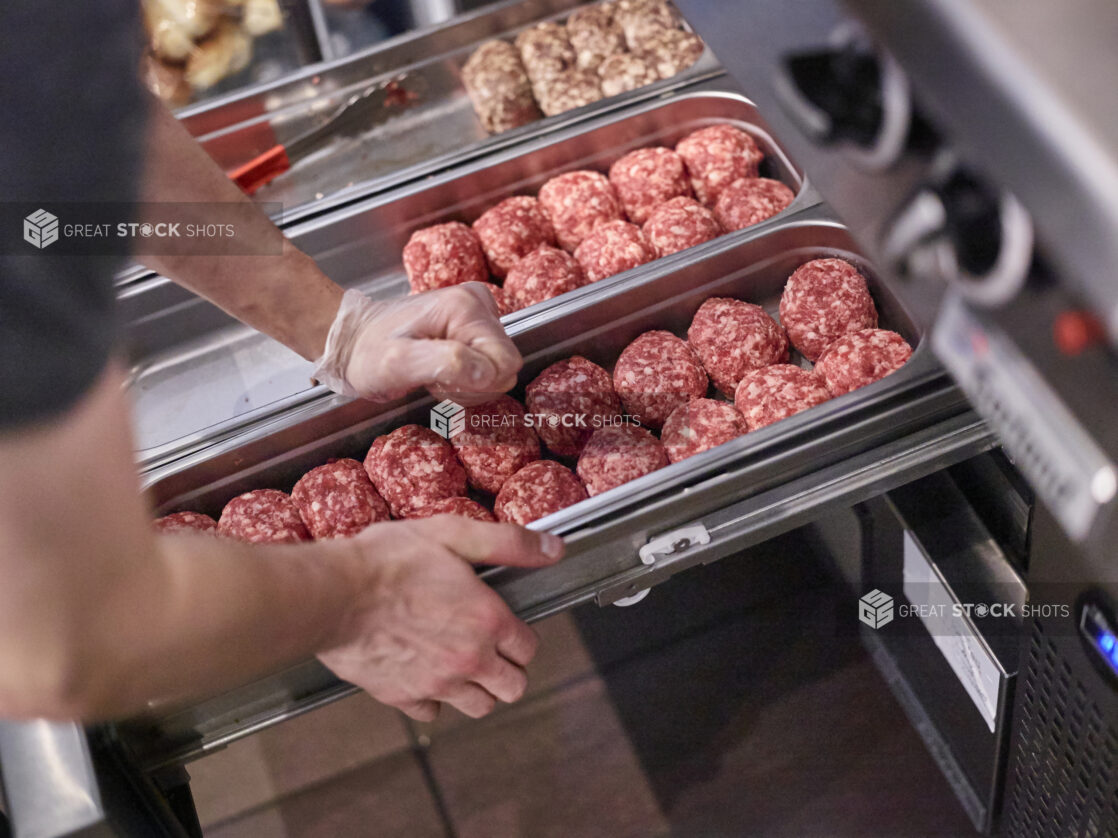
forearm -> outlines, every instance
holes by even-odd
[[[223,217],[234,217],[238,241],[250,242],[256,255],[223,255],[216,243],[210,252],[199,252],[196,245],[179,253],[141,256],[143,263],[211,301],[235,317],[283,343],[311,361],[320,355],[344,291],[319,270],[313,261],[290,243],[268,217],[230,180],[165,107],[153,101],[148,133],[148,153],[142,198],[148,204],[180,203],[179,214],[198,214],[185,220],[202,224],[214,219],[206,217],[206,204],[224,204]]]
[[[214,537],[154,537],[131,464],[131,448],[119,370],[112,370],[60,425],[0,439],[0,712],[6,717],[107,718],[131,714],[154,702],[213,692],[311,655],[326,645],[358,591],[356,561],[344,543],[255,548]]]
[[[329,646],[361,583],[350,547],[344,542],[326,542],[297,546],[255,547],[201,535],[158,537],[155,556],[145,567],[132,567],[103,603],[81,615],[83,641],[73,651],[73,705],[59,707],[59,716],[89,719],[117,718],[136,713],[156,704],[214,693],[306,659]]]

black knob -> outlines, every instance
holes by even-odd
[[[909,85],[897,62],[885,52],[877,50],[871,41],[857,28],[843,27],[833,34],[827,47],[786,55],[778,67],[774,83],[776,95],[787,113],[809,137],[819,144],[837,146],[858,166],[873,171],[889,168],[909,147],[918,150],[934,140],[922,138],[930,131],[914,112]]]
[[[960,268],[971,275],[981,276],[990,272],[996,264],[1002,244],[1003,231],[1000,192],[968,169],[959,168],[936,190],[945,208],[945,232],[954,247]]]
[[[801,97],[816,110],[810,119],[813,137],[820,143],[848,142],[864,147],[872,145],[881,133],[883,122],[882,76],[881,66],[876,56],[855,44],[842,47],[786,56],[784,67],[789,79]]]
[[[950,151],[941,152],[928,182],[913,194],[893,220],[884,243],[885,260],[899,276],[922,277],[947,282],[960,291],[968,302],[983,307],[1001,307],[1015,298],[1027,282],[1033,268],[1034,246],[1032,223],[1026,211],[1012,195],[970,168],[959,163]]]

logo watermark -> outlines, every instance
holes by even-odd
[[[462,433],[466,429],[467,409],[451,400],[445,400],[432,409],[430,417],[430,428],[437,434],[445,439],[450,440]]]
[[[58,217],[41,208],[23,218],[23,237],[26,242],[39,249],[44,249],[59,239],[59,221]]]
[[[894,618],[894,599],[876,588],[859,599],[859,620],[874,629],[878,629],[890,623]]]
[[[1061,592],[1047,602],[1038,594],[1034,601],[1014,601],[1011,597],[983,602],[965,602],[943,597],[942,586],[905,582],[904,596],[897,599],[879,589],[873,589],[858,600],[858,617],[860,622],[876,630],[896,621],[898,633],[926,630],[935,636],[969,634],[975,626],[985,634],[1014,634],[1030,620],[1059,618],[1068,619],[1073,609],[1066,602],[1066,594]]]
[[[236,203],[133,203],[119,202],[53,203],[48,207],[24,202],[0,202],[0,253],[27,253],[29,247],[41,250],[51,246],[51,253],[65,255],[118,256],[124,253],[182,255],[276,255],[282,252],[282,242],[276,237],[255,235],[247,232],[259,228],[257,212],[262,211],[277,220],[283,211],[280,204],[263,204],[254,207]]]
[[[557,428],[591,431],[609,427],[633,426],[644,427],[637,416],[570,413],[529,413],[521,414],[497,412],[489,412],[482,410],[471,412],[452,400],[446,400],[435,406],[430,413],[430,428],[437,434],[447,440],[453,439],[468,429],[474,430],[525,427],[530,429]]]

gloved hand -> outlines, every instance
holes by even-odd
[[[352,289],[345,293],[329,334],[323,356],[317,362],[313,377],[337,393],[379,401],[393,400],[422,385],[438,398],[451,398],[464,405],[485,403],[515,386],[522,361],[520,354],[502,327],[493,297],[480,283],[468,283],[395,300],[377,302]]]

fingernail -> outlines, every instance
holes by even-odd
[[[558,559],[563,555],[564,549],[564,543],[562,539],[550,533],[543,533],[541,536],[541,547],[543,554],[552,559]]]

